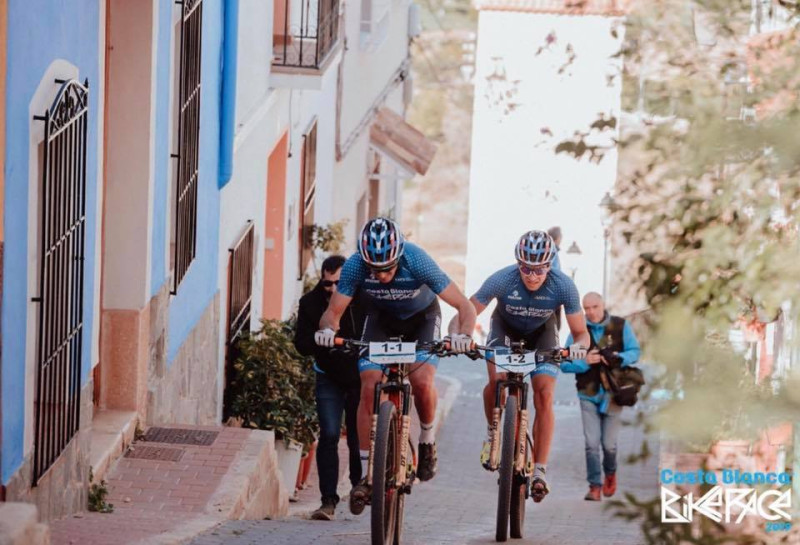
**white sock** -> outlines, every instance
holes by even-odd
[[[419,439],[419,443],[433,444],[435,441],[435,430],[434,432],[435,419],[434,422],[428,423],[421,423],[421,431]]]
[[[360,450],[360,456],[362,471],[362,477],[366,477],[367,473],[367,467],[369,459],[369,449],[365,450]]]
[[[545,481],[546,466],[545,464],[541,464],[537,463],[535,464],[534,473],[534,479],[539,478]]]

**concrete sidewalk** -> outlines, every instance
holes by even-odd
[[[112,513],[85,512],[50,524],[52,543],[59,545],[115,545],[125,543],[179,543],[225,520],[238,519],[258,519],[283,516],[287,513],[288,493],[280,486],[280,473],[277,466],[272,432],[228,427],[182,426],[149,429],[144,440],[136,441],[126,455],[118,460],[105,477],[108,494],[106,501],[115,507]]]

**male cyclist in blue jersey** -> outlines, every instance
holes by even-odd
[[[501,269],[490,276],[470,299],[479,315],[495,298],[498,302],[491,319],[487,345],[500,347],[524,340],[528,347],[534,349],[550,349],[559,345],[556,315],[559,306],[564,305],[567,323],[575,343],[569,347],[570,359],[584,359],[590,340],[585,319],[582,313],[578,291],[571,279],[559,270],[551,268],[557,247],[548,232],[533,230],[522,235],[515,248],[516,264]],[[549,491],[545,476],[546,466],[554,429],[553,398],[558,368],[555,364],[542,364],[533,372],[531,380],[534,392],[535,415],[533,428],[535,468],[531,491],[534,501],[540,502]],[[487,422],[491,422],[492,411],[495,404],[496,382],[505,378],[505,373],[497,373],[493,364],[487,363],[489,381],[483,393]],[[487,469],[491,441],[487,437],[481,453],[481,462]],[[451,330],[460,327],[455,317],[449,326]]]
[[[471,334],[475,324],[476,314],[472,304],[426,252],[414,244],[406,242],[395,222],[384,218],[376,218],[365,223],[357,242],[358,251],[347,260],[343,266],[337,292],[332,295],[327,309],[320,320],[320,329],[314,336],[318,345],[331,347],[343,313],[359,288],[367,309],[362,341],[379,341],[400,336],[407,341],[430,342],[440,337],[441,315],[437,295],[458,310],[461,327],[450,338],[452,351],[466,353],[472,346]],[[434,429],[437,399],[434,377],[438,360],[428,354],[420,355],[418,362],[411,367],[409,377],[421,426],[417,475],[422,482],[431,479],[436,473],[436,453]],[[362,465],[367,463],[370,441],[369,435],[375,385],[383,378],[383,368],[362,357],[359,362],[361,382],[361,399],[358,414],[358,423]],[[371,493],[363,479],[352,491],[350,505],[352,513],[360,514]]]

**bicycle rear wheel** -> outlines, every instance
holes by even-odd
[[[513,481],[511,493],[510,518],[510,536],[513,538],[522,538],[525,518],[526,496],[528,483],[522,474],[515,473],[513,477]],[[527,438],[526,430],[520,430],[521,434],[525,436],[527,444],[525,459],[527,463],[533,455],[532,444]]]
[[[499,491],[497,511],[496,534],[496,541],[505,542],[508,536],[512,489],[514,474],[514,462],[518,401],[516,396],[509,395],[505,404],[501,451],[501,456],[498,480],[499,480]]]
[[[371,532],[373,545],[392,545],[395,535],[399,491],[395,485],[395,477],[399,461],[398,450],[398,440],[399,436],[395,405],[389,401],[384,401],[380,406],[374,447],[371,510]]]

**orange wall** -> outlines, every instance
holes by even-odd
[[[288,134],[284,134],[269,156],[268,167],[265,232],[265,239],[272,239],[274,246],[270,249],[265,249],[264,272],[263,308],[263,317],[267,319],[282,319],[284,246],[285,234],[285,225],[286,173],[288,154]]]

